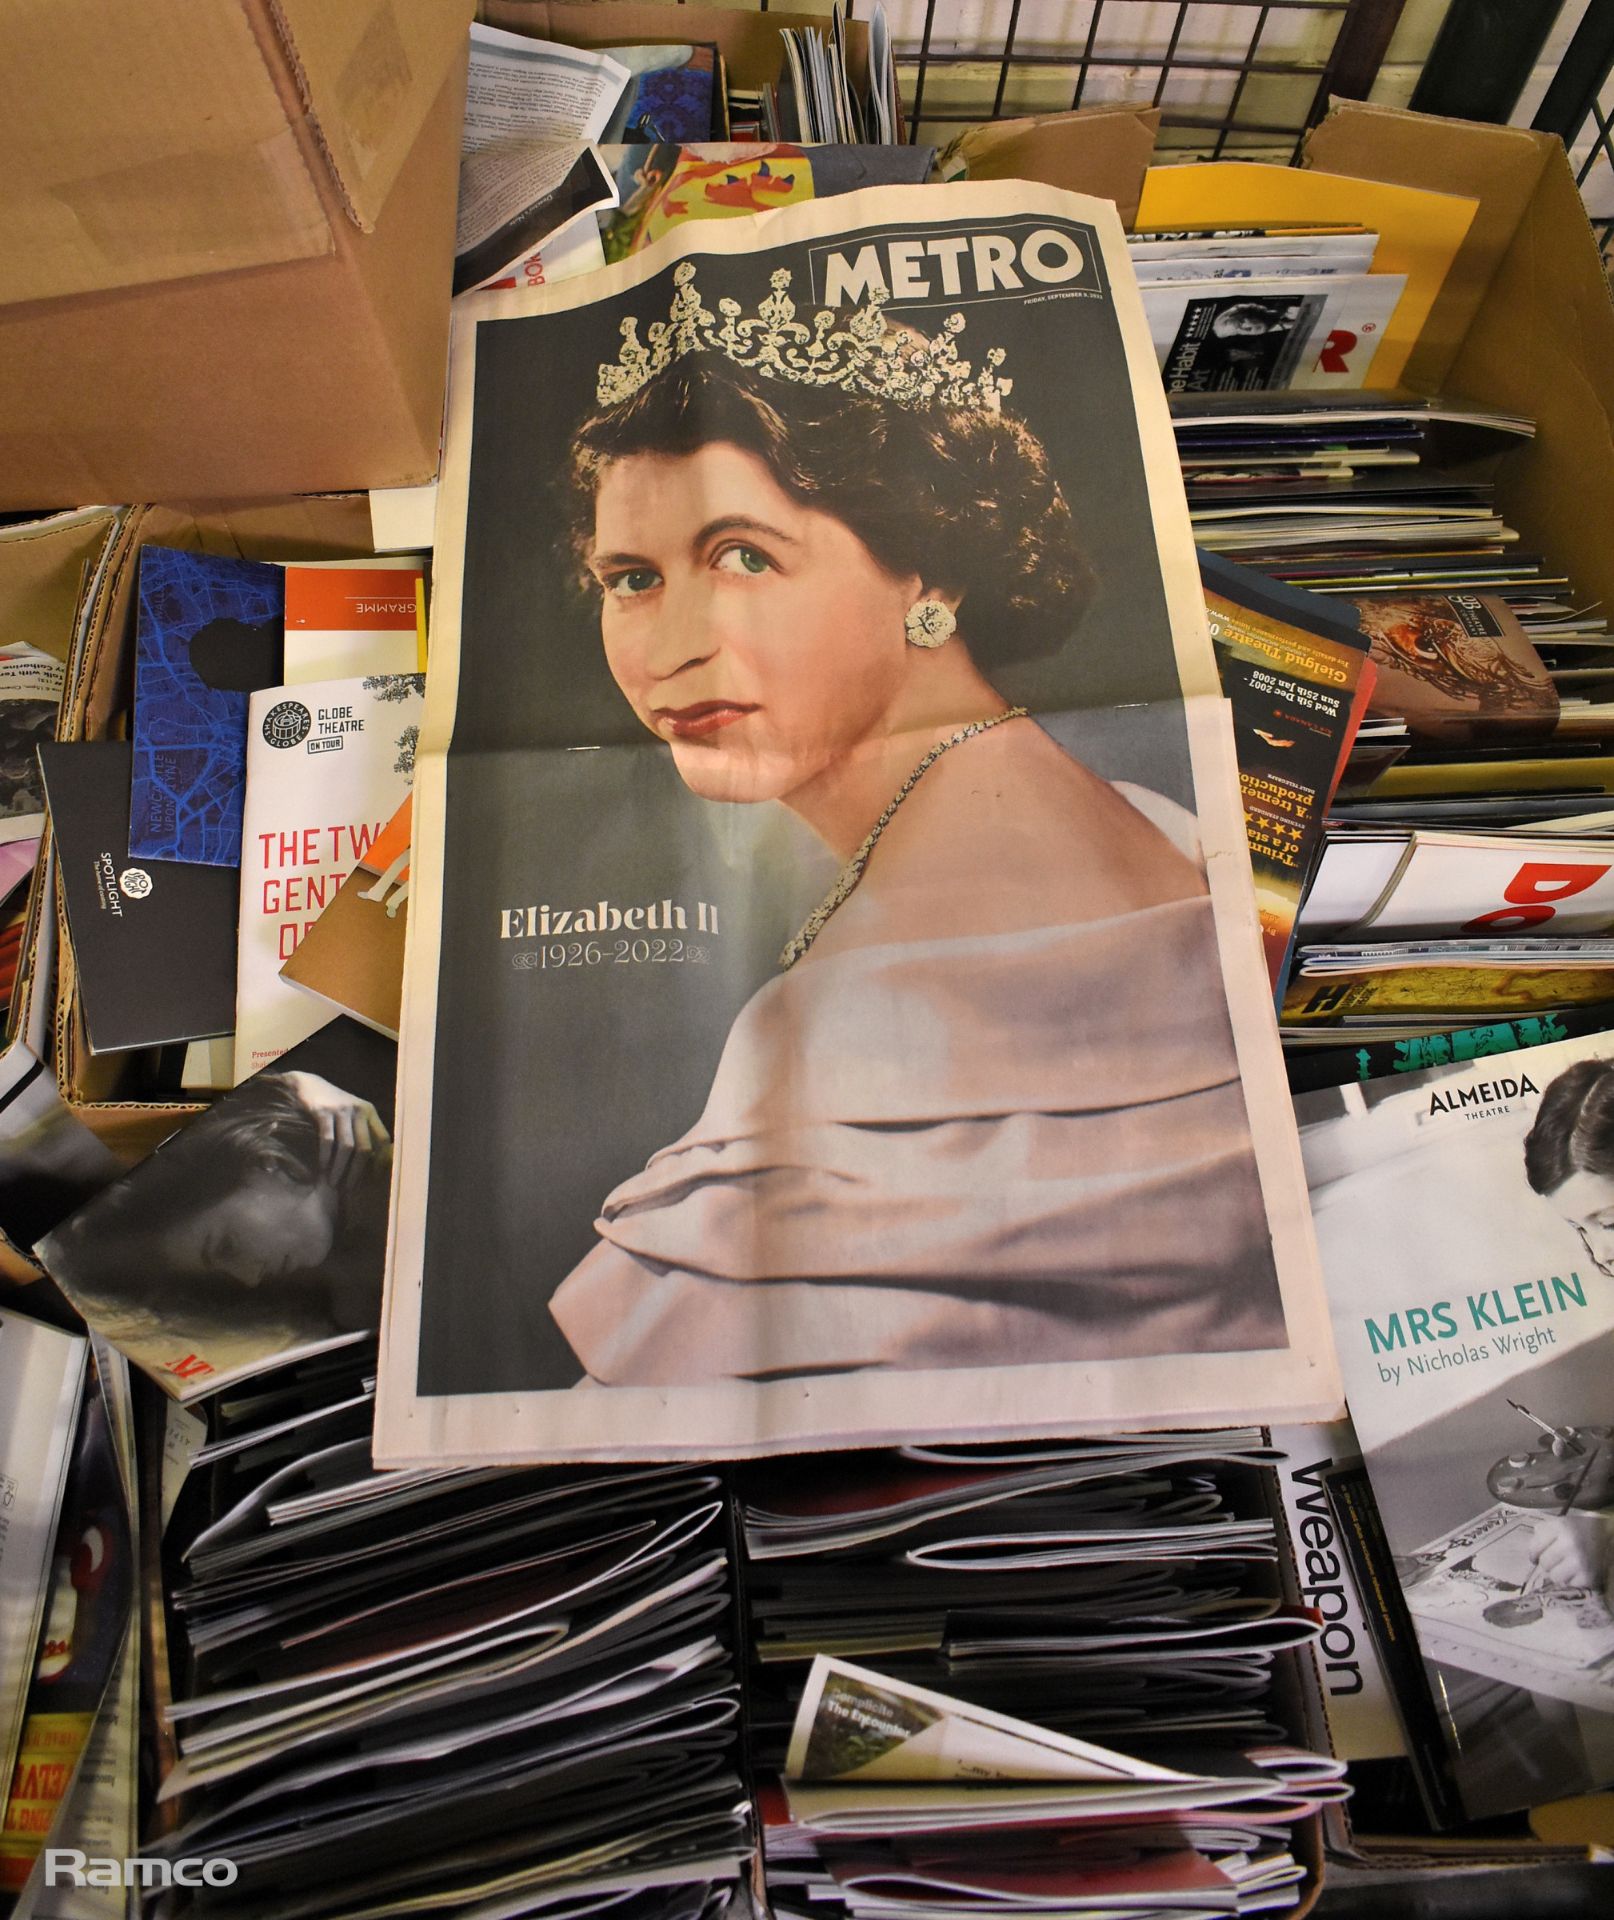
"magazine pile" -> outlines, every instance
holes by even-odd
[[[737,1474],[750,1657],[745,1691],[767,1885],[776,1913],[920,1913],[1002,1908],[1039,1913],[1280,1908],[1298,1899],[1315,1813],[1341,1798],[1343,1764],[1303,1749],[1309,1722],[1294,1679],[1321,1631],[1318,1620],[1284,1603],[1268,1449],[1255,1429],[1117,1436],[1103,1441],[978,1449],[945,1447],[757,1464]]]
[[[416,769],[395,1189],[376,1437],[385,1464],[721,1456],[927,1437],[967,1438],[1095,1427],[1332,1412],[1336,1389],[1259,945],[1228,714],[1219,695],[1165,405],[1114,209],[1044,188],[969,184],[857,192],[746,222],[694,223],[614,267],[550,288],[481,294],[459,306],[439,518],[431,670]]]
[[[1306,1871],[1287,1849],[1287,1826],[1344,1794],[1342,1762],[1274,1748],[1246,1756],[1223,1773],[1189,1773],[1144,1762],[822,1655],[814,1661],[794,1725],[783,1777],[766,1810],[766,1875],[776,1913],[794,1920],[808,1914],[947,1920],[983,1913],[1102,1916],[1119,1912],[1243,1914],[1291,1907]]]

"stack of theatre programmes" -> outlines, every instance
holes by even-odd
[[[1168,394],[1202,394],[1316,387],[1361,388],[1407,284],[1405,274],[1371,270],[1380,236],[1363,228],[1278,225],[1248,229],[1209,228],[1134,232],[1128,241]]]
[[[39,754],[72,949],[74,1020],[123,1099],[135,1101],[229,1088],[314,1032],[332,1016],[330,1004],[281,977],[285,963],[408,794],[422,701],[424,564],[418,557],[363,555],[353,562],[266,563],[150,543],[139,548],[133,716],[129,740],[75,740],[42,745]]]
[[[158,1793],[176,1819],[153,1849],[165,1858],[224,1857],[238,1870],[230,1886],[198,1894],[190,1911],[291,1920],[410,1911],[438,1915],[611,1910],[625,1916],[716,1916],[732,1897],[751,1846],[749,1804],[737,1764],[738,1699],[728,1642],[732,1601],[719,1480],[703,1470],[380,1474],[369,1463],[374,1349],[366,1346],[280,1370],[218,1401],[172,1530],[175,1688],[162,1713],[169,1763]]]
[[[169,1445],[184,1483],[164,1538],[167,1592],[146,1595],[150,1621],[174,1623],[157,1674],[163,1816],[141,1851],[162,1861],[223,1858],[235,1872],[194,1892],[190,1911],[288,1920],[394,1910],[532,1913],[555,1899],[613,1904],[626,1915],[717,1914],[731,1895],[749,1843],[749,1809],[734,1753],[738,1706],[728,1641],[732,1603],[722,1488],[709,1470],[381,1474],[372,1469],[370,1432],[390,1164],[394,1044],[340,1018],[216,1105],[44,1240],[38,1252],[71,1301],[170,1395]]]
[[[1335,1082],[1599,1030],[1614,1020],[1614,918],[1603,882],[1614,815],[1607,748],[1614,731],[1614,637],[1544,554],[1527,550],[1495,509],[1496,463],[1533,431],[1528,421],[1472,407],[1390,393],[1345,396],[1214,396],[1174,402],[1175,428],[1200,547],[1325,601],[1358,624],[1374,672],[1373,692],[1327,816],[1299,918],[1281,1022],[1297,1085]]]
[[[1191,1773],[1154,1765],[838,1661],[814,1662],[780,1786],[764,1796],[766,1880],[776,1914],[787,1920],[823,1915],[850,1920],[962,1920],[971,1915],[1085,1916],[1278,1912],[1296,1903],[1306,1871],[1288,1850],[1289,1828],[1344,1792],[1341,1763],[1303,1751],[1269,1748],[1220,1773]]]
[[[1141,1747],[1155,1760],[1190,1749],[1244,1750],[1282,1739],[1289,1730],[1272,1671],[1275,1653],[1314,1639],[1315,1624],[1280,1607],[1277,1540],[1263,1471],[1277,1458],[1253,1428],[1204,1434],[1119,1435],[1113,1440],[991,1450],[948,1447],[771,1464],[748,1471],[739,1483],[747,1551],[746,1602],[752,1628],[751,1723],[762,1759],[782,1763],[795,1694],[816,1651],[875,1660],[894,1677],[952,1693],[999,1712],[1029,1714],[1060,1732]]]
[[[1338,1397],[1258,937],[1237,770],[1148,323],[1113,207],[1041,186],[972,183],[871,189],[781,208],[765,222],[695,221],[567,288],[478,293],[461,303],[438,520],[432,656],[413,807],[394,1224],[380,1360],[376,1457],[387,1465],[735,1456],[928,1439],[1111,1428],[1330,1414]]]

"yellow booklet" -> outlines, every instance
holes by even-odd
[[[1395,388],[1479,206],[1473,199],[1357,178],[1279,166],[1236,162],[1151,167],[1147,172],[1136,229],[1350,222],[1379,233],[1372,271],[1406,274],[1406,284],[1362,384],[1375,389]]]

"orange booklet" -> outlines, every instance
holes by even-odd
[[[398,566],[379,559],[375,564],[334,567],[293,563],[286,567],[284,629],[284,681],[286,685],[420,670],[417,630],[417,588],[424,575],[420,566]]]
[[[400,1021],[412,815],[410,798],[405,800],[281,968],[281,977],[396,1040]]]

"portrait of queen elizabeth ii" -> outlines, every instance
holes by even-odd
[[[1089,773],[993,684],[999,665],[1061,644],[1089,575],[1067,502],[1033,433],[1005,408],[995,369],[960,373],[953,343],[895,330],[867,380],[796,377],[737,331],[736,345],[678,354],[638,383],[602,368],[607,403],[580,427],[570,458],[570,535],[615,685],[691,791],[711,801],[787,807],[830,849],[842,870],[731,1031],[700,1122],[604,1199],[597,1247],[556,1291],[550,1310],[591,1379],[657,1385],[891,1367],[1007,1366],[1101,1349],[1111,1355],[1272,1346],[1282,1331],[1226,1009],[1202,994],[1173,1008],[1170,986],[1214,967],[1214,930],[1189,816]]]
[[[585,779],[592,754],[617,756],[669,768],[677,791],[628,819],[530,809],[557,862],[577,836],[653,845],[690,807],[717,823],[779,818],[820,853],[828,884],[797,900],[700,1070],[698,1116],[654,1133],[623,1092],[644,1147],[588,1197],[593,1231],[556,1272],[538,1234],[510,1257],[586,1389],[776,1388],[864,1374],[935,1376],[936,1427],[946,1427],[947,1379],[988,1370],[1282,1350],[1290,1344],[1194,813],[1123,766],[1085,764],[1058,713],[1023,691],[1070,655],[1104,565],[1051,453],[1018,403],[1026,368],[994,343],[982,313],[905,315],[877,297],[855,310],[814,310],[781,266],[758,302],[732,298],[720,264],[684,260],[627,314],[596,332],[592,405],[576,413],[548,484],[555,578],[569,577],[568,642],[597,647],[625,732],[552,773]],[[595,1063],[642,1062],[646,1048],[606,1016],[593,1033]],[[439,1046],[435,1137],[450,1143],[477,1119],[470,1095],[444,1106]],[[672,983],[659,1036],[670,1055],[691,1046]],[[441,964],[463,1001],[471,967],[445,932]],[[526,1179],[543,1188],[543,1122],[534,1118]],[[528,895],[562,896],[535,855]],[[452,832],[444,863],[445,895],[457,882]],[[571,989],[540,977],[528,1000]]]

